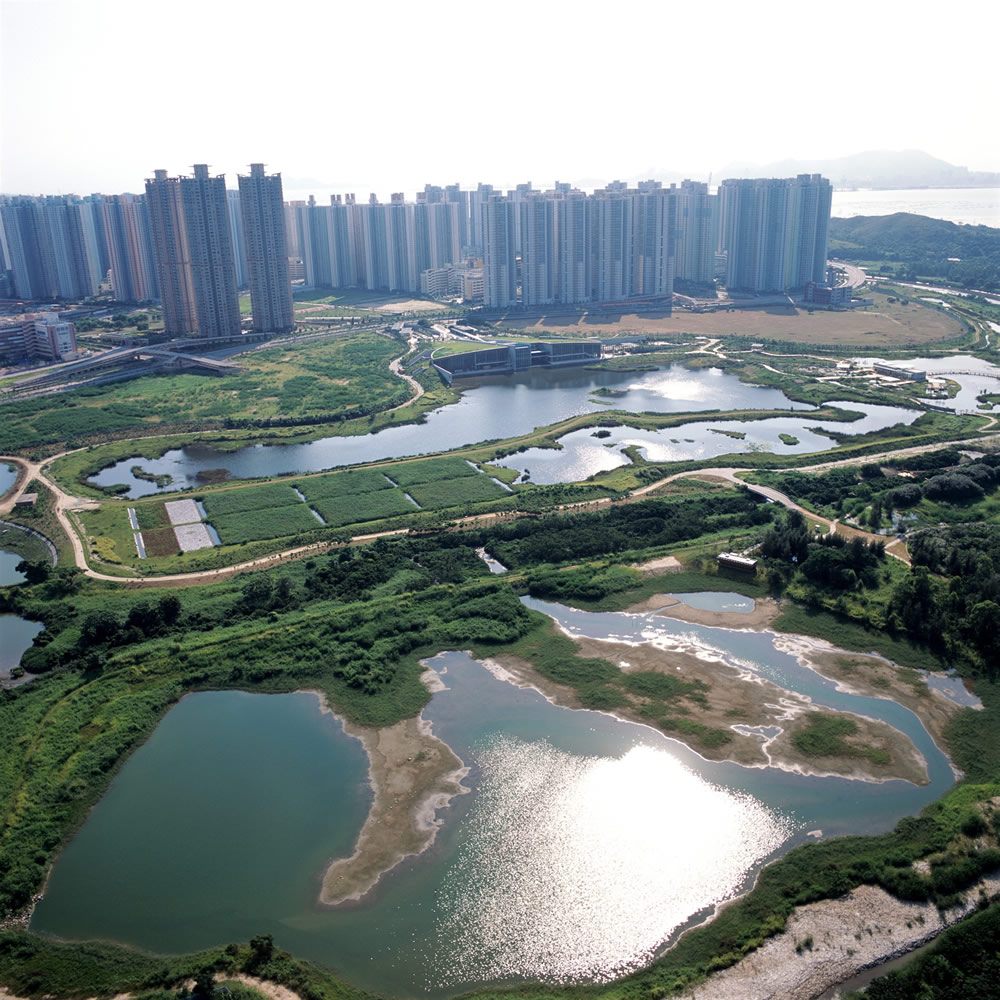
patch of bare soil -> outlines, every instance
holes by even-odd
[[[905,954],[932,939],[941,931],[976,909],[980,888],[990,897],[1000,892],[1000,879],[987,879],[966,893],[964,904],[940,913],[935,904],[903,902],[874,886],[860,886],[843,898],[800,906],[790,918],[785,931],[774,936],[735,965],[714,975],[690,993],[684,993],[686,1000],[811,1000],[863,970]]]
[[[407,857],[423,852],[432,844],[441,822],[436,815],[454,796],[469,791],[461,782],[469,770],[447,745],[432,734],[429,723],[418,716],[382,729],[372,729],[344,723],[344,731],[362,742],[368,756],[374,800],[351,857],[333,861],[325,874],[320,894],[320,903],[331,905],[361,898],[374,887],[380,878]],[[424,679],[430,686],[437,676],[428,671]]]

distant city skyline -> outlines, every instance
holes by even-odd
[[[499,14],[446,1],[406,7],[376,2],[354,8],[287,0],[278,13],[266,2],[218,3],[179,0],[167,7],[144,0],[0,0],[2,115],[0,188],[6,193],[142,192],[141,182],[155,166],[182,175],[207,158],[213,175],[245,173],[251,159],[283,173],[285,198],[419,189],[427,180],[473,188],[482,180],[507,189],[530,178],[551,178],[590,190],[617,179],[706,180],[775,161],[845,156],[869,149],[920,149],[974,171],[1000,171],[1000,149],[989,126],[1000,98],[993,66],[994,15],[961,0],[931,24],[893,0],[856,14],[776,0],[758,6],[724,2],[705,10],[639,3],[614,23],[623,44],[608,45],[608,23],[550,3],[513,4]]]

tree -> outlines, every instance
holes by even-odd
[[[968,631],[973,642],[986,661],[995,667],[1000,657],[1000,607],[995,602],[989,600],[976,603],[970,611],[968,619]]]
[[[159,614],[164,623],[171,625],[175,624],[181,614],[182,608],[181,600],[175,595],[165,595],[160,598],[158,606]]]
[[[195,979],[194,990],[194,995],[201,997],[209,997],[213,994],[215,986],[214,973],[211,968],[207,967],[201,970],[197,975]]]
[[[268,963],[271,959],[274,953],[274,942],[271,934],[253,936],[250,941],[251,955],[248,964],[251,967],[256,967]]]
[[[51,573],[51,568],[47,561],[33,561],[21,560],[15,567],[16,571],[22,573],[26,578],[27,584],[35,584],[45,582],[49,577]]]
[[[242,587],[242,601],[247,607],[257,609],[265,609],[270,606],[273,592],[273,584],[270,578],[262,574],[257,574]]]
[[[118,634],[121,628],[120,620],[111,612],[106,610],[91,612],[84,620],[81,627],[81,638],[84,642],[97,644],[106,642]]]

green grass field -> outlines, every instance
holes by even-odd
[[[408,500],[401,489],[391,489],[369,492],[361,495],[332,497],[325,497],[317,500],[313,505],[330,527],[339,527],[352,524],[359,524],[384,518],[413,513],[417,512],[417,508]]]
[[[295,484],[309,501],[361,494],[390,489],[392,485],[380,469],[360,469],[305,479]]]
[[[195,374],[148,376],[106,386],[93,386],[5,404],[0,432],[0,451],[23,449],[50,443],[141,431],[147,434],[169,428],[237,427],[270,422],[311,425],[317,418],[344,419],[391,407],[411,397],[412,391],[388,370],[391,359],[403,352],[398,343],[370,332],[359,333],[251,352],[238,357],[243,371],[215,379]]]
[[[299,505],[239,512],[213,517],[210,522],[215,528],[223,544],[241,544],[246,542],[286,537],[313,530],[321,526],[306,504]]]
[[[158,529],[169,526],[170,522],[166,512],[164,502],[159,501],[151,503],[136,503],[134,507],[139,528],[143,531]],[[114,508],[122,511],[122,516],[127,517],[125,510],[121,508]]]
[[[457,479],[441,480],[414,485],[407,490],[423,509],[441,509],[469,503],[484,502],[503,498],[509,494],[484,474],[473,477],[464,477]]]
[[[416,462],[397,464],[386,470],[390,478],[403,487],[440,480],[447,480],[478,475],[479,471],[463,459],[446,457],[423,460]]]
[[[206,511],[210,518],[225,516],[237,513],[284,507],[301,503],[301,499],[291,486],[283,484],[272,484],[266,486],[246,488],[205,494],[202,498]]]

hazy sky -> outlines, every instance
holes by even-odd
[[[526,179],[545,187],[558,178],[589,188],[609,180],[678,173],[704,180],[731,164],[845,155],[870,149],[919,149],[971,169],[1000,171],[1000,143],[996,130],[1000,100],[995,55],[1000,26],[997,5],[983,0],[829,3],[718,0],[712,3],[474,2],[307,2],[303,0],[0,0],[2,111],[0,122],[0,190],[7,193],[138,192],[156,167],[187,173],[194,162],[207,162],[235,188],[236,174],[258,160],[283,174],[286,198],[340,191],[413,192],[426,182],[509,185]]]

